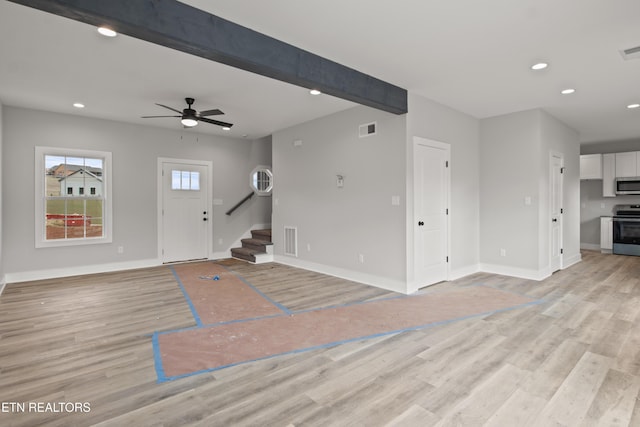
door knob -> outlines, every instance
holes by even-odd
[[[418,224],[418,226],[424,226],[424,222],[423,221],[419,221]]]
[[[207,220],[206,216],[204,219],[203,217],[203,221],[207,221]]]
[[[557,222],[557,218],[553,218],[552,221],[553,222]]]

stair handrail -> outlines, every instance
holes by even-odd
[[[238,208],[247,201],[253,197],[255,193],[253,191],[246,196],[240,201],[226,212],[226,215],[230,215]]]

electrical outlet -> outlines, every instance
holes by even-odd
[[[123,254],[124,252],[124,247],[122,246],[118,246],[117,249],[117,253],[119,254]]]
[[[310,252],[311,250],[311,246],[309,242],[307,245],[307,251]]]
[[[500,256],[505,257],[506,257],[506,249],[502,248],[501,250],[500,248]]]
[[[359,254],[359,261],[360,263],[364,263],[365,262],[364,260],[364,256],[363,254]]]

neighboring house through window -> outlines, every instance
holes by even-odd
[[[111,153],[106,152],[46,147],[36,147],[36,247],[43,247],[111,242],[111,199],[110,195],[111,181]],[[89,194],[85,193],[85,188],[90,188]]]

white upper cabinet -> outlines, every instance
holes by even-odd
[[[640,157],[640,152],[626,152],[622,153],[616,153],[615,157],[616,177],[635,177],[640,176],[640,172],[638,166],[640,163],[639,161]]]
[[[603,197],[616,197],[615,186],[615,164],[615,154],[613,153],[602,154],[602,167],[603,189]]]
[[[602,154],[589,154],[587,155],[580,155],[580,180],[593,179],[603,179],[602,170]]]

